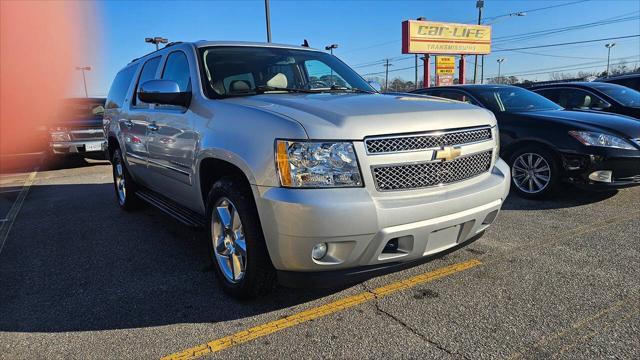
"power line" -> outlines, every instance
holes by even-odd
[[[542,45],[533,46],[516,48],[506,49],[501,49],[493,51],[493,53],[500,52],[504,52],[520,50],[535,49],[540,48],[544,48],[568,45],[585,43],[603,41],[619,39],[623,39],[636,37],[640,37],[640,33],[635,35],[631,35],[616,37],[606,38],[594,39],[579,41],[561,43]]]
[[[581,1],[576,1],[565,3],[548,6],[539,8],[531,9],[527,10],[517,11],[518,12],[530,13],[545,10],[572,5],[586,2],[591,0],[579,0]],[[504,14],[491,17],[486,17],[482,20],[493,20],[499,18],[505,17],[515,13],[517,12],[512,12],[510,13]]]
[[[533,75],[546,74],[555,72],[560,71],[568,71],[599,67],[603,66],[607,61],[596,61],[594,62],[589,62],[569,65],[557,67],[544,68],[531,70],[526,72],[518,73],[505,74],[504,76],[514,76]],[[638,58],[637,54],[632,56],[622,57],[611,60],[615,61],[620,61],[627,60],[633,58]]]
[[[620,17],[621,15],[614,18],[610,18],[588,23],[569,26],[565,27],[542,30],[531,32],[500,37],[494,38],[494,45],[496,44],[533,39],[537,39],[561,33],[606,25],[640,19],[640,16],[632,16]],[[635,11],[634,14],[639,12]]]
[[[592,0],[579,0],[581,1],[576,1],[560,4],[538,8],[520,11],[517,12],[523,12],[530,13],[550,9],[577,4]],[[342,54],[346,54],[376,47],[391,44],[400,42],[402,40],[392,40],[384,42],[376,43],[368,46],[347,50],[349,51],[343,51]],[[490,20],[511,15],[516,12],[511,12],[511,13],[490,17],[484,18],[484,20]],[[475,18],[474,20],[464,21],[465,22],[475,22]]]
[[[502,41],[496,41],[493,45],[502,43],[506,43],[514,41],[520,41],[532,38],[537,38],[570,31],[578,30],[620,22],[639,19],[640,17],[634,16],[624,17],[624,16],[637,13],[638,11],[621,14],[614,17],[608,18],[593,22],[565,27],[556,28],[525,33],[502,37],[494,38],[494,40],[505,39]],[[352,68],[361,68],[375,66],[380,66],[384,64],[385,58],[360,64],[355,64]],[[590,0],[582,0],[582,1],[541,8],[539,10],[547,9],[562,6],[584,2]],[[414,57],[406,57],[401,56],[389,59],[393,61],[402,61],[411,59]],[[499,49],[494,51],[492,52],[516,51],[511,49]],[[530,47],[528,48],[520,48],[523,49],[532,49],[537,47]]]

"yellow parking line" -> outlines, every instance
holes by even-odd
[[[402,290],[406,289],[472,268],[481,264],[480,260],[472,259],[472,260],[456,264],[409,278],[384,286],[323,305],[306,310],[282,319],[263,324],[228,336],[175,353],[162,358],[163,360],[192,359],[228,348],[257,338],[262,337],[293,326],[353,307],[373,299],[380,298]]]

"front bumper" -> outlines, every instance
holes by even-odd
[[[105,139],[100,139],[98,140],[84,140],[76,141],[54,142],[50,142],[50,148],[53,154],[59,154],[57,155],[68,154],[100,153],[99,152],[104,153],[106,146]]]
[[[603,152],[595,155],[591,154],[586,155],[578,154],[562,154],[564,168],[566,173],[565,178],[566,181],[584,189],[599,190],[603,190],[628,187],[640,185],[640,154],[635,154],[640,152],[634,151],[629,156],[629,151],[612,150],[608,152]],[[589,178],[590,174],[598,170],[612,171],[612,182],[607,182],[595,181]]]
[[[261,223],[271,258],[276,269],[280,271],[284,281],[294,272],[303,272],[312,277],[314,272],[331,272],[340,271],[341,276],[351,273],[366,273],[368,268],[382,268],[397,264],[416,262],[451,249],[481,234],[495,219],[509,191],[509,168],[500,158],[491,171],[475,179],[450,188],[444,187],[436,191],[417,192],[410,194],[401,192],[392,197],[375,195],[367,188],[331,189],[292,189],[254,186]],[[329,243],[327,255],[319,261],[312,259],[311,252],[313,246],[322,242]],[[397,251],[390,252],[384,248],[390,240],[396,240],[398,244]]]

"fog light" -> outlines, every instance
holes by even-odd
[[[600,170],[602,171],[597,171],[593,172],[589,175],[589,179],[593,181],[602,182],[612,182],[612,171],[606,170]]]
[[[312,250],[312,258],[315,260],[320,260],[326,255],[328,247],[326,243],[319,243],[314,246]]]

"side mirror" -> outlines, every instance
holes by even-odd
[[[179,86],[175,81],[167,80],[149,80],[141,85],[138,91],[138,95],[141,101],[148,103],[171,105],[176,105],[185,107],[189,107],[192,94],[190,91],[186,92],[181,92]]]
[[[376,81],[368,81],[369,85],[373,87],[377,92],[381,92],[382,89],[381,84]]]

